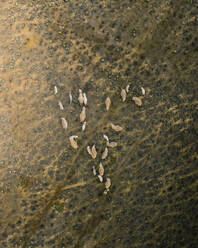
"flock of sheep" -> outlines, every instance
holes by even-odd
[[[82,123],[82,131],[85,131],[86,127],[86,106],[88,101],[87,98],[86,93],[82,92],[81,88],[80,90],[79,88],[79,92],[78,101],[79,103],[82,108],[80,115],[79,114],[80,123]],[[110,142],[108,136],[104,134],[103,133],[103,137],[106,141],[106,146],[101,156],[101,161],[107,158],[108,154],[108,148],[113,148],[117,146],[117,142]],[[99,181],[102,183],[103,181],[104,172],[104,168],[102,162],[100,162],[97,171],[94,165],[92,168],[94,176],[98,176]],[[93,147],[87,146],[87,151],[89,155],[90,155],[92,159],[96,159],[97,155],[96,145],[91,146]],[[77,141],[78,137],[77,135],[73,135],[69,137],[70,144],[73,149],[78,149],[78,145]],[[126,88],[121,90],[121,97],[123,102],[126,100],[127,94],[129,91],[130,85],[127,85]],[[111,179],[106,177],[104,194],[107,194],[110,188],[111,184]],[[117,132],[121,132],[123,128],[121,126],[111,123],[110,125],[113,130]],[[140,97],[133,96],[132,99],[135,103],[136,105],[140,106],[142,105],[142,101]],[[68,127],[68,123],[67,120],[63,117],[61,117],[62,126],[65,131]],[[106,111],[108,111],[111,105],[111,101],[110,97],[107,97],[105,101]],[[58,99],[58,103],[60,110],[64,110],[63,104]],[[55,96],[58,92],[58,90],[57,86],[54,86],[54,92]],[[69,95],[70,105],[72,102],[72,95],[70,91]],[[142,95],[145,95],[145,90],[142,86],[141,89]]]

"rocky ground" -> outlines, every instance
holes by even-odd
[[[197,207],[198,203],[197,162],[197,140],[198,40],[198,4],[196,0],[103,0],[0,0],[0,248],[7,248],[42,248],[116,248],[196,248],[198,242]],[[98,166],[101,154],[105,146],[104,133],[113,141],[118,143],[117,147],[109,149],[108,157],[103,163],[105,170],[105,177],[111,178],[112,185],[107,195],[103,194],[105,187],[92,172],[92,166]],[[80,106],[77,101],[79,87],[86,93],[88,98],[86,130],[82,133],[79,121]],[[86,147],[95,144],[98,152],[97,158],[93,160],[87,152]],[[130,83],[130,89],[125,103],[121,102],[120,91]],[[78,135],[78,149],[72,149],[68,138],[72,135]],[[136,106],[132,100],[133,95],[142,98],[142,106]],[[124,129],[119,132],[113,131],[110,126],[111,121]],[[68,120],[68,129],[64,131],[61,125],[61,116]],[[112,102],[109,111],[105,110],[105,100],[108,95]],[[58,99],[64,104],[64,111],[59,110]],[[69,104],[69,91],[73,94],[73,103]],[[58,87],[58,93],[54,95],[54,85]],[[140,86],[145,88],[145,94],[143,97]]]

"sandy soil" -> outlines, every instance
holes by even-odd
[[[107,0],[103,1],[89,0],[0,0],[0,247],[41,248],[113,248],[174,248],[196,248],[198,241],[196,235],[198,229],[197,220],[198,185],[197,180],[197,140],[198,40],[197,36],[198,24],[198,6],[196,0],[146,0]],[[119,144],[116,148],[109,148],[108,157],[102,162],[105,170],[104,179],[111,178],[111,185],[109,193],[104,195],[105,186],[92,172],[92,166],[98,167],[106,144],[103,134]],[[88,104],[86,108],[87,128],[82,133],[79,118],[81,107],[78,102],[78,88],[87,94]],[[70,135],[78,135],[78,149],[72,149],[69,140]],[[87,152],[87,146],[95,145],[98,153],[95,160]],[[120,93],[130,83],[130,88],[126,101],[122,102]],[[61,125],[61,116],[68,120],[68,130],[64,130]],[[138,106],[131,100],[134,96],[142,98],[142,106]],[[105,111],[105,100],[108,95],[111,99],[110,110]],[[124,130],[117,132],[111,129],[110,123],[121,126]],[[69,104],[69,92],[72,92],[73,102]],[[58,101],[62,102],[64,110],[59,110]],[[58,87],[58,93],[54,95],[54,85]],[[145,95],[142,95],[141,87],[145,88]]]

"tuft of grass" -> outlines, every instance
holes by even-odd
[[[64,204],[59,202],[55,202],[54,207],[55,205],[55,207],[58,212],[62,212],[64,209]]]

